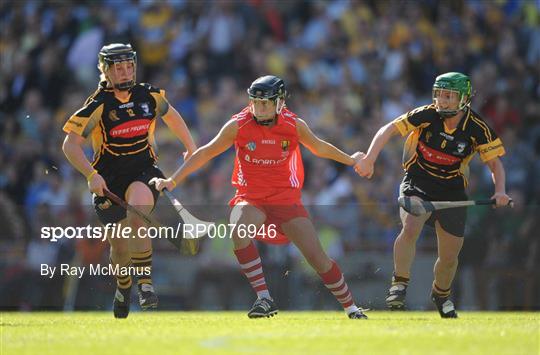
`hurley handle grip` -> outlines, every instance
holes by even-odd
[[[479,200],[475,201],[475,204],[478,205],[494,205],[496,204],[496,200],[494,199],[490,199],[488,200]],[[507,206],[514,207],[514,201],[511,199],[509,199]]]

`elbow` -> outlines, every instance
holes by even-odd
[[[70,136],[66,136],[63,142],[62,146],[62,150],[66,157],[69,157],[77,153],[76,152],[77,142],[73,140]]]
[[[328,153],[324,147],[315,146],[310,149],[309,149],[312,154],[320,158],[326,158],[328,157]]]
[[[495,158],[487,162],[487,164],[490,170],[495,174],[500,171],[503,171],[504,169],[504,168],[501,161],[497,158]]]
[[[210,153],[206,147],[198,147],[200,148],[196,149],[192,156],[191,155],[190,159],[194,159],[196,158],[202,160],[200,161],[205,161],[208,159],[209,153]]]
[[[316,151],[314,154],[318,157],[326,159],[332,159],[334,155],[333,155],[331,150],[325,147]]]

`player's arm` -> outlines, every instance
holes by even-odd
[[[93,99],[88,99],[85,106],[72,115],[64,125],[63,130],[66,134],[62,148],[65,155],[68,160],[79,172],[85,176],[88,182],[89,191],[103,197],[103,189],[107,189],[105,181],[93,167],[85,155],[82,147],[86,138],[93,130],[97,126],[103,111],[103,104]]]
[[[182,143],[185,147],[187,151],[184,156],[185,160],[189,158],[197,148],[195,143],[184,120],[178,111],[173,107],[170,104],[168,110],[162,117],[163,121],[167,124],[168,127]]]
[[[107,189],[105,181],[93,167],[85,155],[82,146],[84,144],[85,138],[72,131],[67,133],[63,143],[62,149],[66,157],[73,167],[86,177],[90,191],[99,195],[99,196],[103,196],[103,188]]]
[[[392,137],[399,134],[399,130],[393,122],[390,122],[379,129],[372,140],[370,145],[366,154],[365,160],[371,162],[371,165],[375,163],[380,153],[384,147]]]
[[[191,154],[196,150],[196,146],[184,120],[180,114],[168,101],[165,96],[165,91],[149,86],[151,95],[152,95],[156,103],[156,109],[158,114],[177,138],[179,139],[187,150],[184,154],[184,159],[188,159]]]
[[[399,133],[399,130],[393,122],[390,122],[379,129],[375,135],[369,147],[368,151],[365,156],[357,161],[355,165],[355,170],[360,176],[364,177],[371,178],[374,172],[374,165],[381,151],[391,138]]]
[[[297,125],[296,125],[300,143],[310,150],[316,156],[323,158],[331,159],[350,166],[354,165],[355,161],[351,156],[345,153],[331,144],[321,139],[314,134],[304,120],[297,118]]]
[[[184,162],[180,168],[168,179],[157,179],[153,180],[155,184],[156,189],[160,191],[165,188],[171,190],[188,176],[202,167],[209,161],[229,148],[233,144],[237,134],[238,128],[236,120],[230,120],[210,142],[205,145],[198,148],[188,160]]]
[[[359,159],[355,165],[355,170],[360,176],[364,177],[371,178],[374,172],[374,165],[380,153],[384,147],[392,137],[400,134],[404,136],[411,132],[419,126],[428,124],[430,118],[426,111],[427,106],[423,106],[404,114],[380,128],[375,135],[365,156]]]
[[[491,198],[496,200],[496,207],[504,206],[508,205],[510,198],[506,193],[505,186],[505,180],[506,182],[504,166],[501,161],[498,157],[496,157],[486,162],[486,164],[492,172],[492,178],[495,188],[495,193]]]
[[[480,156],[481,161],[487,165],[491,171],[492,175],[492,179],[495,186],[495,193],[491,198],[496,200],[496,207],[499,207],[508,205],[510,198],[506,193],[505,186],[506,180],[504,167],[500,159],[500,157],[506,153],[502,142],[493,129],[490,127],[483,121],[476,117],[472,116],[471,119],[471,135],[476,143],[476,149]]]

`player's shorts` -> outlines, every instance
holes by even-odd
[[[125,194],[130,184],[138,180],[148,186],[154,197],[154,207],[160,193],[156,190],[154,186],[149,184],[150,180],[155,177],[160,178],[164,178],[163,173],[157,167],[152,165],[138,173],[128,175],[124,174],[108,175],[103,176],[109,190],[121,198],[125,200]],[[127,217],[126,210],[104,196],[98,196],[93,193],[93,198],[94,208],[100,221],[104,225],[108,223],[117,223]]]
[[[271,244],[286,244],[290,242],[284,233],[281,227],[283,224],[297,217],[304,217],[309,218],[309,214],[303,205],[301,199],[301,191],[297,189],[265,189],[254,192],[250,192],[237,190],[235,195],[228,204],[232,207],[242,202],[246,202],[262,211],[267,216],[264,225],[266,229],[265,233],[257,233],[255,239]],[[275,233],[275,238],[270,238],[270,229],[274,229]]]
[[[406,174],[400,186],[400,195],[409,196],[416,196],[427,201],[460,201],[468,199],[465,190],[445,189],[444,186],[431,179],[418,176],[411,176]],[[464,236],[465,227],[467,216],[467,207],[461,207],[459,208],[453,208],[434,211],[426,222],[426,224],[435,227],[435,221],[439,221],[440,226],[447,232],[455,236],[460,237]]]

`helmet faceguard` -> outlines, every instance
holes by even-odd
[[[439,115],[443,118],[448,118],[456,115],[470,106],[471,100],[471,82],[468,76],[457,72],[450,72],[438,76],[434,82],[432,94],[433,103],[437,106],[437,101],[440,94],[444,91],[452,92],[457,94],[459,102],[456,108],[444,109],[437,107],[436,109]]]
[[[252,102],[251,109],[257,123],[264,125],[268,125],[274,122],[275,118],[268,120],[259,120],[256,116],[252,105],[257,101],[272,101],[275,105],[276,109],[275,114],[279,115],[285,105],[285,99],[287,95],[284,82],[281,78],[272,75],[268,75],[259,78],[254,81],[247,90],[250,101]]]
[[[136,82],[136,70],[137,58],[136,53],[132,48],[130,44],[113,43],[102,47],[98,55],[99,62],[98,67],[105,76],[108,69],[112,67],[116,69],[117,66],[122,65],[133,64],[133,76],[131,80],[126,81],[119,83],[114,83],[108,78],[107,78],[116,89],[124,91],[128,90],[134,86]]]

